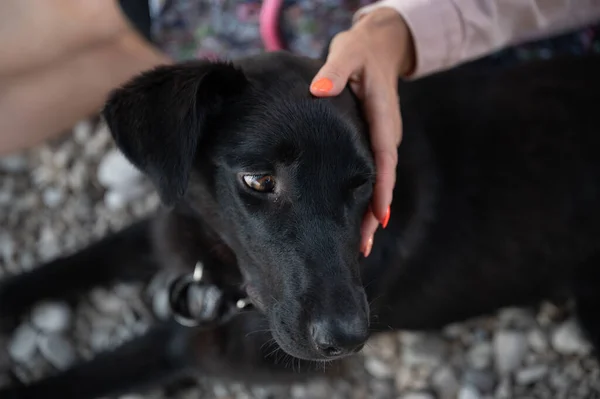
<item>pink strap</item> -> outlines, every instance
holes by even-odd
[[[269,51],[276,51],[286,49],[280,36],[279,22],[284,0],[264,0],[261,9],[259,19],[259,25],[261,37],[266,50]]]

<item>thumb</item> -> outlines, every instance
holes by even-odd
[[[345,87],[351,75],[361,67],[361,58],[356,56],[355,52],[351,49],[354,47],[347,43],[345,32],[336,36],[331,43],[330,50],[325,63],[313,79],[310,88],[310,92],[314,95],[320,97],[331,96],[335,96],[341,93]]]

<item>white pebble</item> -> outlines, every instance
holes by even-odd
[[[51,187],[44,190],[42,196],[44,204],[49,208],[54,208],[58,206],[63,200],[64,196],[64,192],[60,189]]]
[[[483,370],[479,370],[469,369],[464,372],[463,377],[463,381],[466,385],[470,385],[474,387],[481,393],[487,393],[492,391],[495,385],[495,375],[491,371]]]
[[[85,119],[78,122],[73,128],[73,135],[76,142],[80,144],[85,144],[91,137],[93,130],[92,124],[89,120]]]
[[[434,373],[431,378],[431,383],[436,392],[439,399],[454,399],[460,387],[456,375],[454,371],[451,367],[447,366],[443,366]]]
[[[442,363],[444,358],[447,354],[448,347],[446,341],[435,334],[421,333],[409,333],[405,332],[400,337],[402,344],[402,360],[405,365],[416,366],[435,367]]]
[[[504,379],[500,381],[500,382],[496,388],[494,396],[497,399],[512,399],[512,386],[509,378],[504,378]]]
[[[472,367],[476,369],[483,369],[487,368],[491,365],[493,358],[493,349],[491,343],[487,342],[480,342],[473,345],[470,349],[467,354],[467,360]]]
[[[109,210],[114,210],[112,211],[120,210],[124,208],[131,202],[142,197],[146,192],[145,188],[140,185],[132,185],[125,187],[121,187],[117,189],[111,189],[105,193],[104,200],[105,204]]]
[[[106,330],[93,330],[90,339],[90,343],[91,347],[95,352],[99,352],[107,349],[111,347],[112,342],[111,341],[110,332]]]
[[[24,156],[20,155],[9,155],[0,157],[0,170],[11,173],[17,173],[22,172],[26,170],[28,166],[28,161]]]
[[[515,377],[515,381],[520,385],[528,385],[536,382],[542,379],[548,372],[548,365],[537,365],[522,369],[517,372]]]
[[[548,348],[548,341],[546,336],[541,330],[536,328],[532,330],[528,333],[527,340],[528,338],[529,347],[534,351],[538,353],[545,353]]]
[[[77,358],[75,350],[71,342],[65,338],[57,334],[53,334],[45,336],[40,336],[38,339],[38,347],[41,353],[47,361],[59,370],[64,370],[74,364]]]
[[[480,395],[477,389],[474,387],[470,385],[466,385],[462,387],[461,388],[459,392],[458,391],[457,399],[479,399]]]
[[[555,350],[564,355],[579,354],[584,355],[590,352],[590,344],[585,340],[577,323],[574,319],[572,319],[565,322],[555,329],[552,335],[552,345]]]
[[[374,377],[378,379],[384,379],[392,377],[394,373],[388,365],[382,361],[374,357],[366,358],[365,364],[366,370]]]
[[[411,392],[401,395],[399,399],[434,399],[433,395],[423,392]]]
[[[99,165],[97,171],[97,180],[106,188],[113,189],[126,188],[131,185],[137,184],[142,176],[141,172],[130,163],[121,152],[113,149],[104,156]]]
[[[535,325],[535,316],[531,310],[527,309],[511,307],[502,309],[498,314],[498,319],[499,323],[502,328],[523,329],[528,329]]]
[[[7,346],[7,349],[10,356],[14,361],[22,363],[27,363],[34,355],[36,351],[36,344],[37,332],[28,324],[21,324],[14,332]]]
[[[494,340],[494,348],[497,371],[502,375],[510,373],[516,370],[521,364],[526,354],[527,342],[525,335],[519,332],[503,330],[496,333]]]
[[[120,313],[125,305],[122,300],[118,296],[112,295],[105,290],[100,288],[96,288],[91,292],[90,296],[91,300],[97,308],[97,309],[106,314],[110,314],[112,315]]]
[[[66,303],[56,302],[46,302],[38,304],[32,311],[31,316],[33,325],[45,333],[53,333],[65,331],[69,326],[71,322],[72,314],[71,310]]]

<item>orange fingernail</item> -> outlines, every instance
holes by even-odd
[[[363,254],[365,258],[368,257],[372,249],[373,243],[373,237],[371,236],[367,242],[367,243],[363,251]]]
[[[326,93],[332,90],[333,88],[333,82],[328,78],[322,78],[314,82],[311,86],[311,90],[319,92],[323,92]]]
[[[391,214],[391,208],[392,207],[388,206],[387,212],[384,218],[381,222],[382,226],[385,229],[387,227]]]

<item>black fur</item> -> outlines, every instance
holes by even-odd
[[[308,377],[311,373],[291,373],[266,356],[270,339],[300,362],[303,370],[311,370],[312,360],[334,359],[358,350],[370,331],[397,329],[438,329],[447,324],[490,313],[503,306],[534,305],[544,299],[574,298],[584,328],[596,346],[600,345],[600,323],[596,319],[600,273],[595,261],[600,255],[600,175],[598,105],[600,101],[600,56],[573,57],[526,64],[507,69],[482,70],[464,67],[400,85],[405,135],[399,150],[398,179],[388,228],[377,232],[372,253],[366,260],[359,255],[360,224],[372,193],[375,169],[359,104],[348,90],[334,99],[313,99],[307,87],[321,63],[280,52],[240,60],[234,64],[201,62],[163,67],[144,74],[110,96],[104,114],[121,151],[153,181],[167,207],[153,218],[114,235],[78,253],[57,260],[34,271],[4,280],[0,285],[0,315],[7,329],[36,301],[49,297],[72,299],[89,287],[132,278],[146,282],[157,269],[167,267],[190,271],[198,259],[207,265],[209,277],[232,289],[247,289],[259,309],[215,330],[202,332],[168,323],[161,324],[140,339],[58,375],[27,386],[0,391],[0,398],[91,398],[136,390],[193,372],[256,381],[256,377]],[[245,186],[241,174],[272,174],[276,179],[274,193],[257,193]]]

